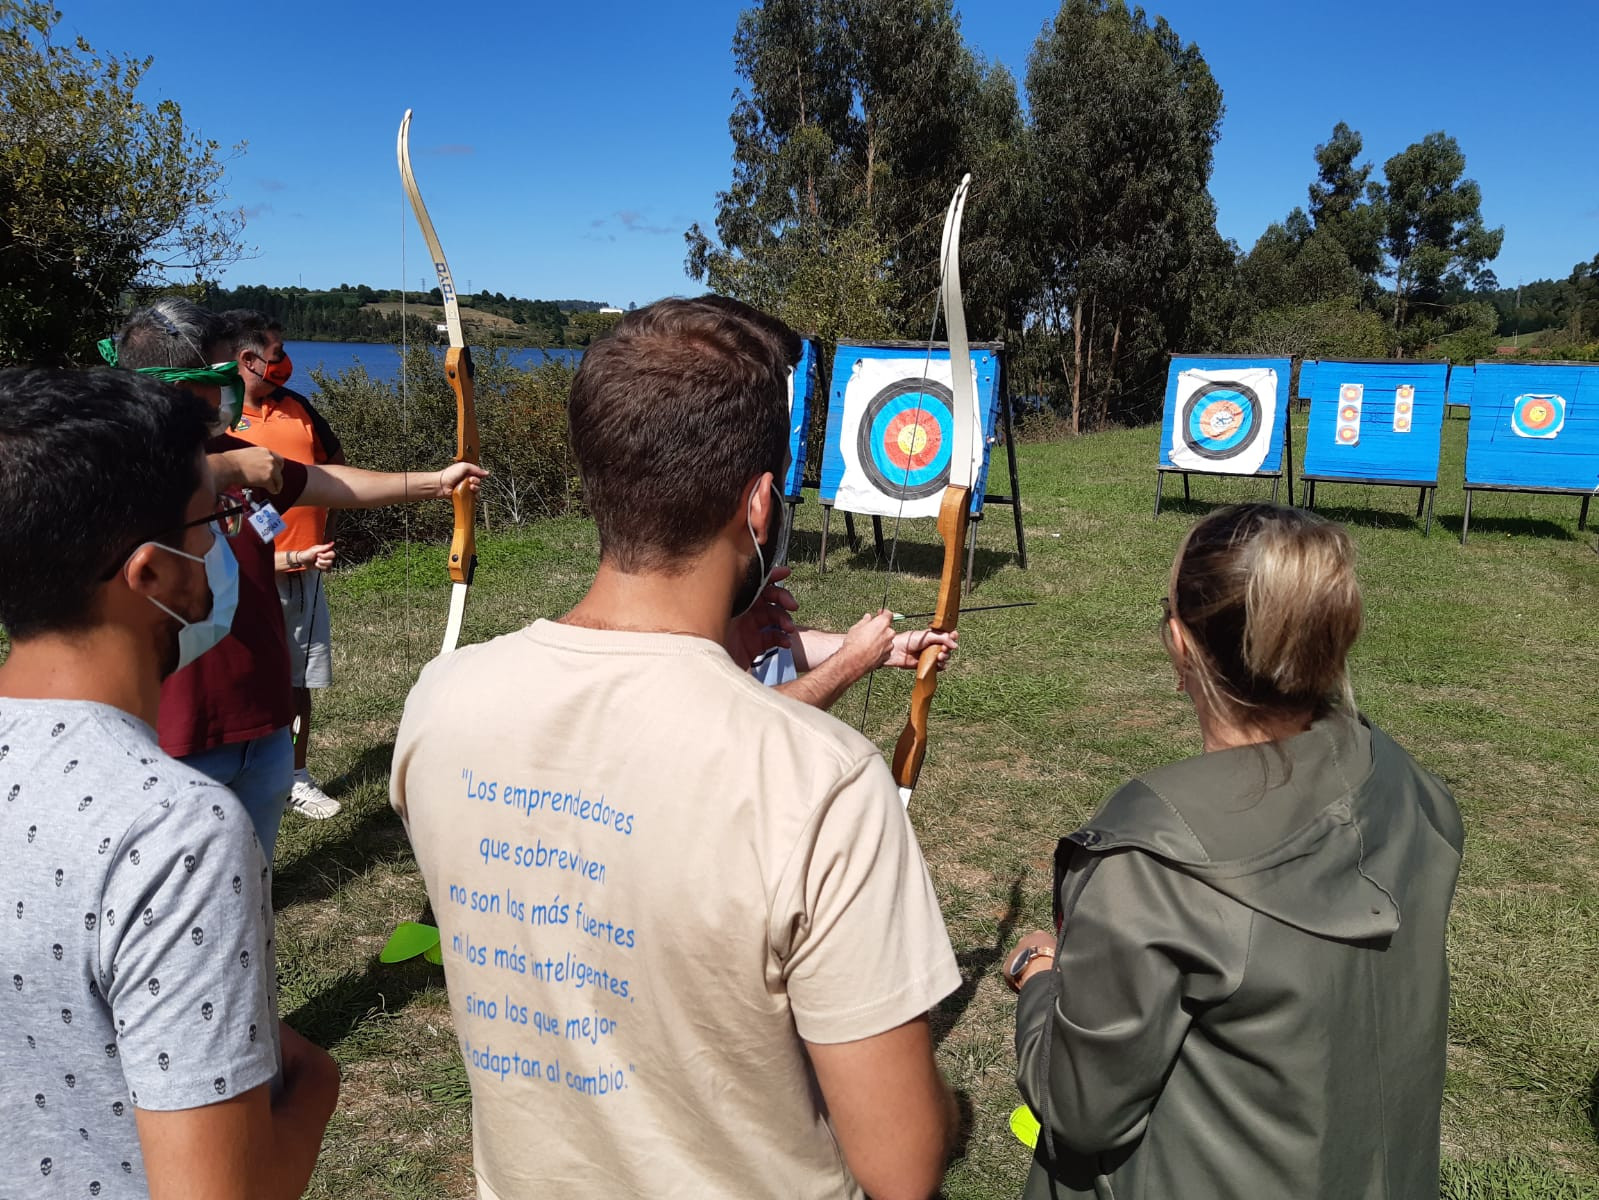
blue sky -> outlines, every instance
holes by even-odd
[[[411,106],[413,164],[459,286],[551,299],[590,298],[621,305],[696,290],[682,270],[685,227],[713,220],[715,193],[730,181],[731,35],[743,1],[425,4],[398,0],[379,7],[332,0],[227,6],[168,0],[164,4],[61,0],[63,34],[82,33],[96,49],[156,57],[140,97],[177,100],[194,129],[222,143],[249,142],[228,173],[231,201],[246,208],[253,257],[228,271],[227,283],[417,286],[430,267],[400,190],[393,149],[399,118]],[[1434,129],[1456,136],[1483,191],[1485,218],[1508,231],[1496,271],[1502,282],[1561,275],[1599,251],[1599,156],[1591,152],[1599,114],[1592,50],[1599,41],[1599,4],[1583,0],[1518,5],[1355,0],[1339,5],[1266,4],[1255,0],[1174,0],[1149,6],[1200,47],[1223,88],[1227,108],[1212,181],[1222,232],[1247,248],[1268,224],[1305,200],[1314,148],[1341,118],[1366,135],[1366,157],[1378,163]],[[1045,0],[966,0],[958,5],[968,43],[1021,78],[1030,46],[1058,6]]]

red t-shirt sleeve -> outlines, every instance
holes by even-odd
[[[297,503],[307,483],[308,473],[304,464],[285,458],[282,462],[282,488],[276,493],[257,497],[269,500],[280,513]],[[228,434],[222,434],[207,443],[207,453],[214,454],[243,449],[255,448],[254,444]]]

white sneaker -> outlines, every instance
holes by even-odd
[[[315,820],[327,819],[337,815],[342,808],[338,801],[326,795],[312,779],[307,775],[295,778],[287,804],[288,808],[304,817]]]

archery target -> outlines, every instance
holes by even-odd
[[[1552,393],[1527,393],[1516,396],[1511,405],[1511,424],[1513,432],[1519,437],[1541,439],[1551,439],[1558,435],[1563,427],[1565,419],[1566,401],[1562,396]]]
[[[1410,433],[1412,426],[1414,411],[1414,385],[1407,384],[1397,387],[1395,393],[1393,422],[1392,427],[1394,433]]]
[[[1191,369],[1181,372],[1177,384],[1175,417],[1169,456],[1173,467],[1198,471],[1249,474],[1258,473],[1273,443],[1276,408],[1277,372],[1271,368],[1248,368],[1229,370]]]
[[[1361,412],[1363,405],[1364,384],[1345,383],[1340,386],[1335,426],[1335,441],[1338,446],[1352,447],[1358,444]]]
[[[948,480],[953,429],[953,396],[950,389],[931,379],[901,380],[885,387],[868,401],[859,429],[857,452],[863,470],[875,486],[886,494],[914,500],[943,490]]]
[[[949,358],[928,360],[926,353],[909,352],[902,357],[862,358],[855,361],[843,392],[843,410],[838,443],[845,467],[833,502],[840,508],[861,514],[914,517],[936,516],[943,492],[949,481],[954,437],[954,407]],[[980,411],[973,414],[973,479],[981,469],[984,447]],[[972,366],[976,386],[976,362]]]

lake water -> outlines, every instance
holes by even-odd
[[[285,341],[285,349],[295,364],[291,387],[313,397],[319,392],[309,372],[319,369],[336,374],[358,364],[374,379],[392,383],[398,378],[401,361],[400,346],[387,343],[370,343],[303,341]],[[506,351],[509,361],[516,366],[530,368],[549,359],[574,363],[582,357],[582,350],[569,348],[526,348]],[[473,352],[481,357],[486,353],[475,347]],[[439,347],[441,359],[445,348]]]

